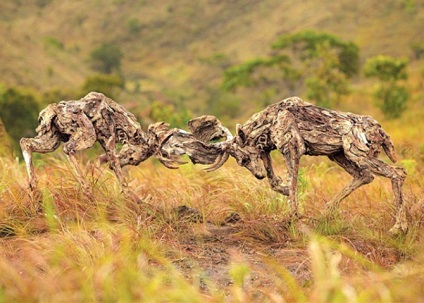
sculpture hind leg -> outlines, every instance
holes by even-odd
[[[120,184],[122,194],[127,198],[140,203],[143,201],[134,193],[129,189],[122,170],[121,161],[116,151],[115,135],[111,135],[108,139],[100,139],[99,142],[105,151],[105,160],[109,163],[110,167],[114,172]],[[125,163],[128,164],[135,164],[131,163]]]
[[[114,172],[121,186],[121,191],[125,192],[127,188],[127,184],[124,177],[121,166],[120,161],[117,155],[116,150],[115,136],[111,135],[109,138],[105,139],[100,139],[99,142],[103,148],[106,154],[107,161],[109,162],[110,167]]]
[[[396,217],[394,226],[388,231],[393,234],[406,233],[408,229],[408,222],[406,216],[406,212],[405,208],[404,197],[402,189],[403,184],[407,175],[405,170],[403,168],[390,166],[384,162],[374,158],[370,158],[365,159],[365,165],[375,174],[386,177],[391,179],[392,189],[394,194],[394,198],[396,207]]]
[[[346,153],[346,157],[351,160],[355,162],[358,166],[371,172],[376,175],[379,175],[391,179],[392,189],[394,194],[394,198],[396,207],[396,220],[394,225],[389,232],[393,234],[406,233],[408,229],[408,222],[406,216],[406,212],[404,202],[404,198],[402,190],[402,186],[405,180],[406,176],[406,172],[403,168],[391,166],[380,160],[376,158],[372,158],[359,156],[349,151]]]
[[[341,201],[351,194],[355,190],[361,186],[369,183],[373,181],[374,177],[370,171],[365,169],[361,169],[356,163],[346,158],[343,152],[338,153],[330,156],[328,158],[336,163],[351,175],[353,176],[353,180],[347,185],[332,199],[326,204],[327,212],[331,213],[332,212],[339,207]]]
[[[86,149],[92,147],[96,141],[96,133],[93,125],[86,115],[82,114],[78,116],[78,127],[73,128],[74,131],[72,131],[68,141],[63,145],[63,150],[67,156],[69,162],[74,170],[76,179],[81,185],[84,193],[89,199],[93,199],[91,186],[88,185],[84,177],[82,170],[79,165],[75,155],[77,151]]]
[[[137,202],[141,201],[129,189],[122,170],[122,165],[132,164],[136,164],[139,159],[140,155],[133,154],[138,150],[130,149],[129,162],[125,163],[126,159],[120,159],[119,155],[116,149],[116,144],[117,140],[116,133],[116,123],[115,119],[108,110],[101,113],[102,119],[96,122],[97,136],[97,140],[105,151],[105,155],[100,156],[100,163],[109,162],[109,166],[114,172],[120,184],[121,191],[127,198],[131,198]],[[121,148],[122,153],[130,147],[128,143],[123,143],[122,150]],[[135,157],[131,161],[131,155]]]

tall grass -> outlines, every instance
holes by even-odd
[[[339,213],[331,220],[325,220],[322,215],[325,202],[349,181],[349,177],[330,163],[314,159],[302,161],[299,192],[304,219],[291,223],[287,217],[288,209],[286,199],[271,191],[266,181],[258,181],[231,160],[218,172],[206,173],[196,166],[186,165],[177,170],[167,170],[152,159],[126,170],[131,189],[143,202],[127,200],[121,195],[114,175],[105,167],[97,167],[82,157],[87,179],[93,187],[94,200],[87,200],[61,155],[43,157],[36,168],[43,196],[41,209],[31,199],[27,188],[24,165],[11,160],[0,158],[0,302],[269,302],[382,302],[415,301],[424,299],[423,234],[423,189],[421,178],[411,178],[405,185],[406,199],[409,203],[410,231],[406,236],[391,238],[387,232],[394,221],[393,199],[389,180],[379,179],[354,193],[342,203]],[[196,220],[181,216],[178,210],[182,205],[198,215]],[[277,171],[283,175],[284,169],[279,167]],[[422,173],[417,165],[416,174]]]

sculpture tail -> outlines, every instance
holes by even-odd
[[[390,137],[381,127],[380,132],[384,139],[382,143],[382,146],[386,154],[393,163],[394,163],[398,160],[397,159],[395,152],[395,149]]]

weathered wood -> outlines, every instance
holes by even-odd
[[[150,125],[147,134],[142,130],[135,117],[121,106],[100,93],[93,92],[79,100],[63,101],[49,105],[39,114],[39,124],[36,138],[22,138],[20,142],[29,177],[30,190],[37,195],[37,182],[32,161],[32,152],[46,153],[56,150],[63,141],[64,150],[86,195],[91,197],[91,188],[86,184],[81,170],[75,158],[76,151],[90,148],[97,140],[104,149],[106,154],[100,157],[103,162],[108,162],[118,178],[124,193],[128,194],[127,187],[121,168],[126,165],[137,165],[151,156],[156,156],[167,168],[175,168],[181,163],[180,156],[186,153],[193,163],[211,164],[209,171],[217,169],[224,164],[230,155],[236,159],[239,165],[245,167],[260,179],[267,177],[272,189],[289,197],[293,216],[297,216],[298,209],[297,196],[297,180],[300,158],[304,155],[324,155],[339,165],[354,177],[352,181],[328,203],[328,210],[336,209],[341,201],[357,188],[372,181],[375,175],[380,175],[391,179],[397,208],[395,226],[390,230],[394,233],[407,231],[407,224],[402,186],[407,174],[404,169],[391,166],[377,159],[382,148],[394,163],[396,159],[393,143],[388,135],[372,117],[334,111],[315,106],[295,97],[289,98],[269,106],[264,110],[254,115],[244,125],[237,125],[237,133],[235,137],[214,116],[203,116],[189,121],[189,127],[192,133],[176,129],[170,129],[168,124],[161,122]],[[288,170],[286,184],[274,173],[270,155],[270,151],[278,149],[283,155],[287,164]],[[121,143],[123,147],[117,152],[116,143]]]
[[[402,168],[391,166],[377,159],[382,148],[392,162],[396,161],[394,146],[388,134],[384,131],[379,123],[371,117],[326,109],[308,103],[297,97],[292,97],[271,105],[264,110],[255,114],[243,125],[237,125],[237,133],[235,137],[220,146],[222,153],[209,170],[214,170],[220,167],[230,155],[236,159],[239,165],[245,167],[256,177],[260,179],[266,176],[273,190],[289,197],[292,214],[296,216],[298,212],[297,191],[297,180],[300,158],[304,155],[316,156],[323,155],[328,157],[352,175],[353,179],[339,194],[327,203],[328,210],[332,211],[337,208],[341,201],[357,188],[372,181],[374,175],[380,175],[391,179],[397,211],[395,224],[391,230],[391,233],[406,232],[408,227],[402,190],[402,185],[406,177],[406,171]],[[224,128],[219,120],[210,116],[202,116],[189,123],[194,136],[198,139],[206,143],[212,134],[218,134]],[[269,152],[278,149],[284,156],[288,169],[286,184],[274,173]]]
[[[123,107],[101,93],[91,92],[79,100],[62,101],[48,105],[45,109],[40,112],[37,130],[37,136],[33,138],[21,138],[20,143],[26,165],[29,178],[29,186],[34,195],[39,195],[37,188],[37,182],[32,161],[32,152],[48,153],[57,149],[63,141],[63,151],[64,151],[75,172],[76,177],[82,186],[84,192],[88,197],[92,198],[91,188],[84,179],[82,171],[75,158],[75,153],[93,146],[98,141],[106,153],[100,157],[101,162],[108,162],[119,180],[123,192],[128,195],[127,185],[121,168],[126,165],[137,165],[151,156],[155,156],[166,166],[172,168],[174,163],[179,163],[179,156],[171,152],[163,152],[162,148],[172,135],[180,131],[175,129],[169,129],[169,125],[162,122],[151,125],[146,134],[141,128],[134,115],[129,112]],[[117,152],[116,143],[121,143],[123,147]],[[172,145],[167,147],[172,150]]]

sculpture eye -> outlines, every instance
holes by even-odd
[[[249,164],[250,162],[250,158],[243,158],[241,161],[241,166],[245,166]]]

